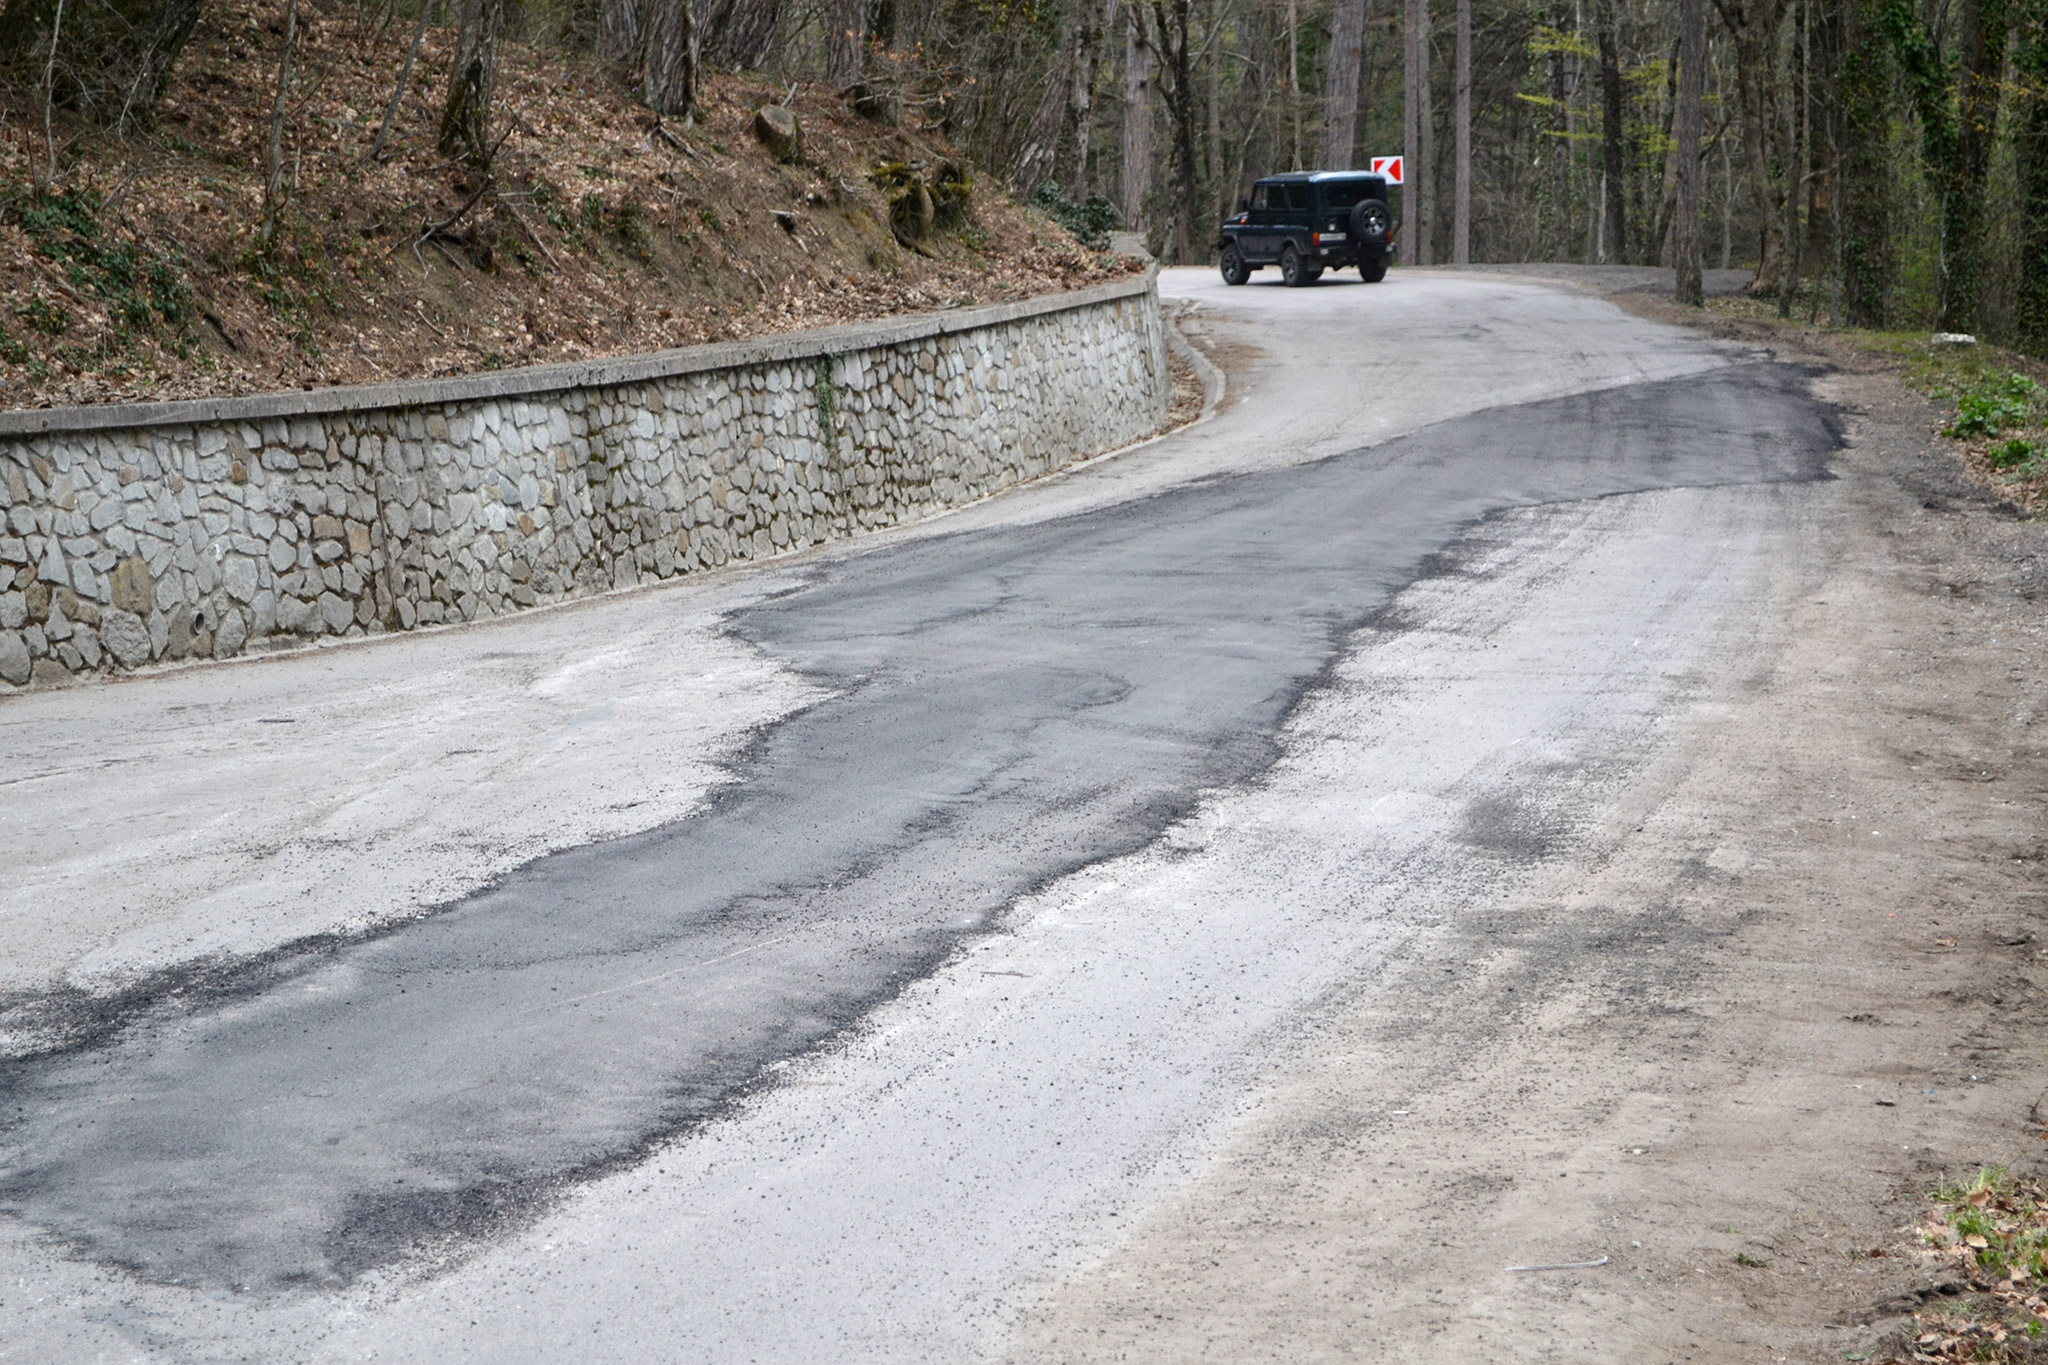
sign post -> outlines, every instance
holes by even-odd
[[[1401,156],[1381,156],[1370,158],[1370,173],[1385,178],[1390,184],[1399,185],[1404,183],[1403,164],[1405,159]]]

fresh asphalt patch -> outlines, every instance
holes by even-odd
[[[1043,524],[940,536],[818,562],[800,589],[731,617],[730,630],[830,690],[829,698],[760,732],[731,783],[698,815],[642,834],[539,858],[484,892],[367,936],[317,939],[253,961],[166,975],[99,1007],[56,993],[45,1004],[58,1041],[0,1066],[0,1206],[92,1257],[165,1283],[264,1290],[337,1285],[421,1248],[494,1232],[533,1213],[568,1183],[628,1163],[901,991],[1039,886],[1150,844],[1210,790],[1255,779],[1275,759],[1281,723],[1366,624],[1471,523],[1501,509],[1664,489],[1822,480],[1840,437],[1836,417],[1792,366],[1757,363],[1481,413],[1312,464],[1217,478]],[[1466,840],[1494,856],[1535,860],[1555,837],[1537,799],[1492,795],[1467,812]]]

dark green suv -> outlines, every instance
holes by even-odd
[[[1293,288],[1316,281],[1324,270],[1356,265],[1367,283],[1383,280],[1394,249],[1386,179],[1357,172],[1307,172],[1277,175],[1258,181],[1237,215],[1222,224],[1220,272],[1228,285],[1242,285],[1253,271],[1271,263],[1279,265],[1284,282]]]

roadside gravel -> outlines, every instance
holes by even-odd
[[[1812,1361],[1882,1358],[1947,1273],[1904,1252],[1939,1174],[1990,1162],[2044,1170],[2039,1098],[2048,1082],[2048,922],[2042,866],[2042,531],[2002,510],[1932,439],[1934,411],[1878,365],[1846,353],[1791,356],[1831,364],[1817,386],[1847,411],[1851,440],[1814,503],[1804,552],[1785,564],[1747,639],[1704,686],[1682,732],[1595,837],[1504,900],[1462,910],[1289,1066],[1207,1175],[1150,1213],[1112,1254],[1059,1286],[1015,1338],[1014,1360]],[[1510,1269],[1606,1259],[1582,1270]]]

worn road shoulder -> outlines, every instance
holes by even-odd
[[[2028,1112],[2048,1078],[2038,1039],[2048,1015],[2048,924],[2042,913],[2042,749],[2032,724],[2043,703],[2040,529],[2005,515],[1930,442],[1932,410],[1874,369],[1820,381],[1852,413],[1852,439],[1810,532],[1828,546],[1814,570],[1787,575],[1730,668],[1705,686],[1681,736],[1601,832],[1507,900],[1473,909],[1337,1018],[1310,1051],[1283,1073],[1205,1176],[1148,1216],[1104,1262],[1055,1286],[1013,1339],[1016,1360],[1841,1361],[1882,1343],[1930,1272],[1896,1251],[1938,1172],[1990,1161],[2041,1167],[2041,1133]],[[1585,1269],[1513,1270],[1604,1259]]]

